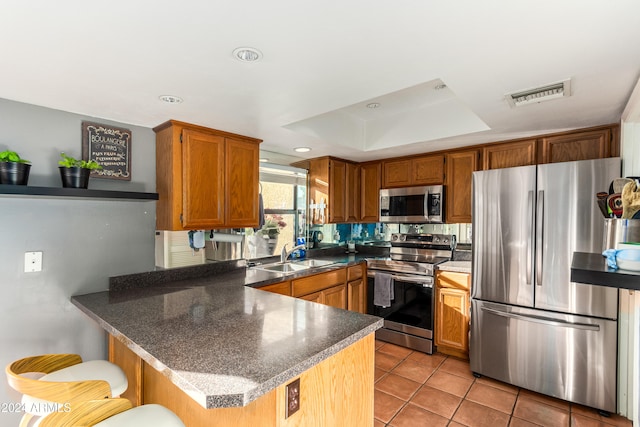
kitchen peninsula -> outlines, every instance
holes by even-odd
[[[124,368],[129,380],[129,388],[125,394],[134,404],[160,403],[178,414],[188,426],[286,426],[331,425],[370,426],[373,421],[374,332],[382,326],[382,319],[259,290],[252,287],[279,281],[276,274],[243,268],[236,269],[205,277],[159,283],[146,287],[107,291],[73,297],[72,302],[109,333],[109,358]],[[286,387],[299,378],[300,410],[287,417]]]

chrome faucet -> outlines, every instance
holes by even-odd
[[[289,251],[287,251],[286,246],[287,248],[287,244],[285,244],[282,249],[281,254],[281,261],[279,262],[283,263],[287,262],[290,255],[297,250],[304,249],[307,247],[303,244],[296,246]]]

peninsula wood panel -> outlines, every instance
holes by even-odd
[[[446,163],[447,167],[446,178],[446,218],[448,223],[471,223],[471,201],[472,179],[472,172],[478,170],[479,163],[478,159],[479,155],[479,150],[471,150],[451,153],[446,155]]]
[[[374,419],[374,335],[370,334],[300,375],[300,385],[301,395],[299,411],[286,419],[280,415],[284,413],[286,404],[284,386],[280,387],[277,396],[278,415],[280,420],[279,427],[308,427],[313,426],[324,427],[335,426],[364,427],[372,427]]]
[[[541,138],[541,159],[540,163],[550,163],[581,160],[586,160],[610,157],[611,149],[611,128],[602,129],[582,132],[574,132],[560,135]]]
[[[536,139],[520,141],[486,146],[482,148],[483,170],[523,166],[536,164]]]
[[[361,185],[361,193],[360,222],[379,222],[379,202],[381,183],[381,174],[382,166],[381,162],[376,162],[374,163],[364,163],[360,165]]]
[[[128,388],[119,396],[129,400],[133,406],[139,406],[143,404],[143,399],[142,390],[143,366],[142,359],[139,357],[125,345],[115,338],[113,335],[109,334],[109,341],[108,355],[109,361],[119,366],[124,372],[127,378],[128,384]]]

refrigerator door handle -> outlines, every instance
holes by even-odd
[[[532,271],[534,254],[533,251],[533,232],[535,217],[535,215],[533,203],[534,191],[528,191],[528,202],[527,209],[530,215],[528,223],[529,228],[527,232],[526,253],[526,284],[529,285],[532,283]]]
[[[574,323],[556,319],[539,316],[532,316],[519,314],[511,312],[505,312],[485,307],[481,307],[482,311],[499,316],[520,320],[544,324],[546,325],[592,331],[600,331],[600,325],[594,324]]]
[[[536,220],[537,224],[536,231],[536,283],[538,286],[542,286],[542,266],[543,244],[544,222],[544,191],[538,191]]]

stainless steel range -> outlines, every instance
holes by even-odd
[[[368,313],[384,318],[384,327],[376,332],[376,339],[404,346],[430,354],[433,352],[434,296],[434,267],[439,263],[450,260],[456,240],[455,235],[427,234],[392,234],[391,239],[390,259],[368,259]],[[376,292],[390,292],[389,305],[374,304]],[[384,286],[390,286],[392,289],[385,290]]]

